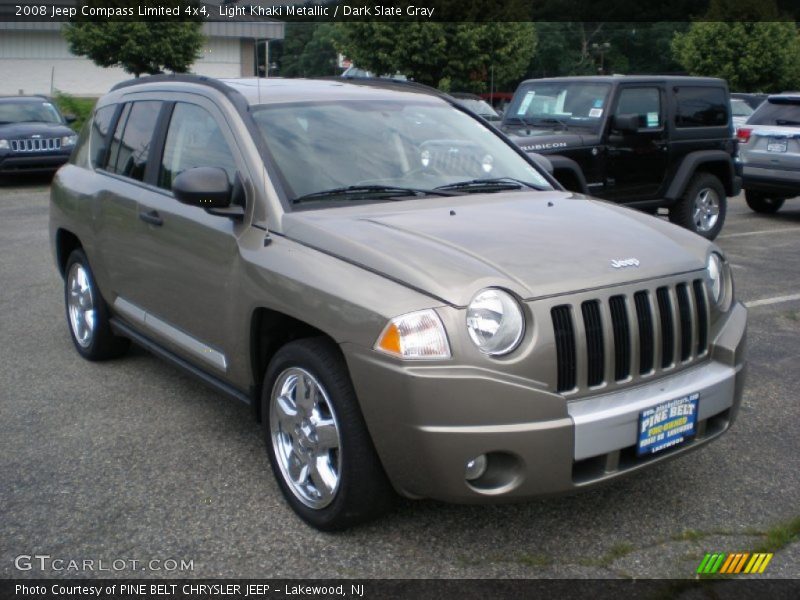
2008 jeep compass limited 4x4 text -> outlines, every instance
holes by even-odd
[[[271,466],[286,500],[303,519],[321,529],[343,528],[381,513],[395,493],[458,502],[508,501],[579,490],[695,449],[727,431],[739,408],[744,376],[745,308],[735,301],[729,265],[718,247],[692,232],[628,209],[565,191],[517,146],[445,97],[409,84],[302,80],[210,80],[189,76],[159,76],[119,85],[100,101],[68,164],[59,171],[52,187],[51,232],[56,261],[65,281],[66,317],[76,350],[90,361],[120,356],[132,340],[251,405],[263,424]]]

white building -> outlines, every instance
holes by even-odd
[[[61,32],[64,23],[52,22],[0,22],[0,95],[33,94],[50,94],[56,90],[77,96],[101,96],[117,83],[133,77],[119,68],[104,68],[96,66],[91,60],[71,54]],[[215,77],[245,77],[255,75],[257,68],[257,45],[276,39],[283,39],[285,24],[275,21],[232,21],[203,23],[203,33],[206,37],[201,56],[189,69],[193,73]]]

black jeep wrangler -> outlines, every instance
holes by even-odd
[[[503,117],[501,129],[527,152],[546,155],[552,165],[554,176],[568,189],[624,204],[653,213],[660,207],[668,207],[670,220],[710,239],[715,239],[725,220],[727,197],[740,193],[741,178],[737,176],[733,159],[736,149],[727,84],[722,79],[666,76],[594,76],[529,80],[521,83]]]

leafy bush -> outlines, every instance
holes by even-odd
[[[76,121],[70,125],[74,129],[79,132],[88,118],[89,118],[98,99],[90,98],[78,98],[62,92],[56,92],[54,100],[62,114],[76,116]]]

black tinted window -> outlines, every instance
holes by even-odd
[[[724,126],[728,124],[729,118],[728,99],[723,88],[707,87],[680,87],[675,89],[677,103],[676,126],[681,127],[699,127]]]
[[[107,153],[107,142],[109,129],[116,109],[116,105],[110,105],[97,110],[92,121],[89,144],[90,160],[93,167],[101,167]]]
[[[111,156],[108,163],[108,170],[140,181],[143,180],[153,135],[162,102],[157,101],[134,102],[123,114],[124,120],[120,119],[112,141]]]
[[[769,100],[761,104],[751,116],[748,120],[748,124],[761,125],[786,125],[795,126],[800,125],[800,99],[790,103],[785,100]]]
[[[638,116],[639,124],[638,126],[643,129],[650,128],[657,128],[662,126],[660,93],[658,88],[626,88],[621,91],[615,114],[618,115],[627,115],[634,114]]]
[[[170,190],[175,176],[184,170],[196,167],[218,167],[224,169],[228,175],[229,181],[233,184],[236,168],[234,157],[217,122],[209,112],[199,106],[185,103],[177,103],[172,114],[164,148],[163,157],[158,179],[158,186]]]

